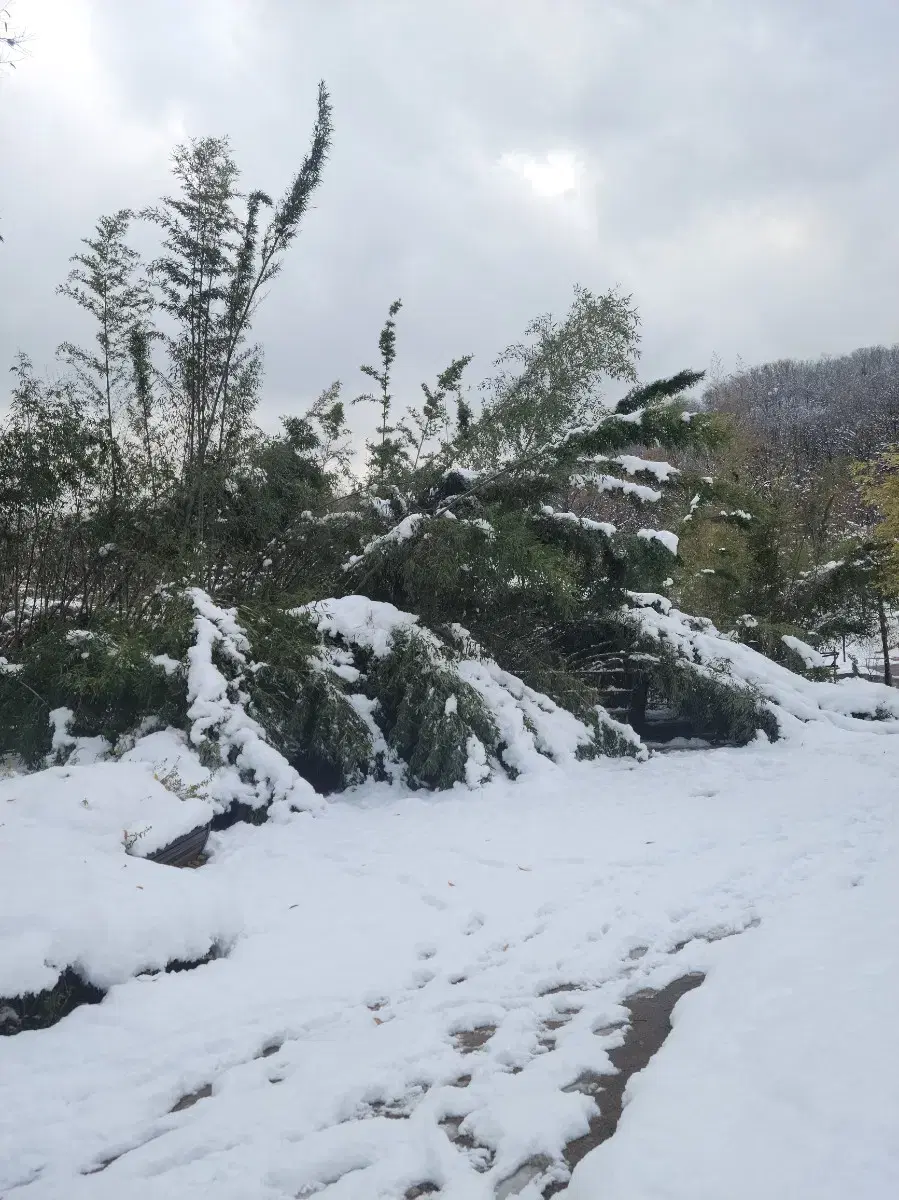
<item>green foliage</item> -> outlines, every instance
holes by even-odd
[[[397,484],[405,475],[409,467],[408,451],[399,425],[392,420],[393,398],[391,391],[391,372],[396,356],[396,316],[402,306],[401,300],[397,299],[390,306],[387,318],[379,336],[380,366],[363,365],[360,370],[377,384],[378,392],[358,395],[352,403],[371,403],[377,407],[379,414],[377,437],[367,443],[370,458],[369,483],[375,489],[381,491]]]
[[[554,434],[551,440],[528,455],[477,473],[451,470],[432,480],[408,506],[419,510],[394,532],[375,540],[351,563],[341,590],[360,592],[421,614],[428,623],[457,621],[472,628],[493,655],[494,617],[522,643],[528,641],[535,622],[555,624],[580,617],[586,621],[622,606],[627,591],[661,591],[676,562],[666,544],[643,531],[619,535],[611,525],[552,507],[575,481],[582,491],[601,498],[618,488],[640,500],[653,489],[639,488],[620,476],[643,460],[615,457],[636,446],[697,444],[714,435],[713,427],[702,414],[687,414],[670,400],[699,377],[693,372],[643,388],[649,406],[623,414],[605,411],[593,424]],[[658,465],[650,462],[650,476]]]
[[[715,668],[707,665],[700,668],[682,656],[664,651],[656,654],[657,661],[647,666],[648,686],[680,717],[687,721],[696,734],[712,741],[746,745],[760,729],[773,741],[779,737],[778,722],[759,696],[748,687],[736,681],[724,667]]]
[[[36,377],[31,361],[20,353],[12,369],[15,381],[8,413],[0,427],[0,523],[5,531],[18,521],[21,527],[29,518],[73,501],[93,472],[99,449],[98,431],[91,422],[80,398],[71,387],[46,384]]]
[[[511,458],[521,458],[555,437],[560,430],[594,421],[600,411],[599,381],[603,376],[614,380],[635,380],[634,363],[638,353],[638,316],[629,299],[613,290],[600,296],[578,286],[571,308],[562,322],[548,314],[538,317],[525,330],[529,341],[510,345],[496,362],[500,372],[485,384],[486,396],[481,416],[475,421],[465,441],[465,461],[481,468]]]
[[[683,392],[697,385],[704,377],[704,372],[685,370],[668,379],[658,380],[646,385],[633,387],[616,406],[616,411],[620,414],[630,414],[643,408],[655,405],[662,401],[675,398]]]
[[[311,148],[280,202],[258,189],[244,194],[228,140],[203,137],[175,149],[173,193],[139,215],[160,235],[156,257],[145,265],[127,242],[133,216],[127,209],[101,219],[62,288],[94,321],[90,349],[64,342],[65,383],[45,386],[20,359],[13,408],[0,440],[0,650],[14,661],[0,673],[0,731],[9,747],[38,762],[49,746],[48,711],[71,707],[74,735],[131,733],[148,717],[187,726],[185,672],[167,674],[153,659],[165,653],[182,662],[191,638],[191,610],[168,598],[194,586],[239,610],[251,650],[220,666],[276,747],[323,791],[402,771],[414,786],[445,787],[463,779],[472,761],[501,754],[500,736],[485,699],[461,678],[450,632],[458,622],[472,631],[488,657],[574,714],[594,732],[581,753],[634,753],[636,742],[603,713],[610,665],[622,653],[645,665],[630,675],[715,736],[740,741],[768,720],[754,695],[699,664],[650,655],[620,618],[635,593],[680,591],[736,617],[758,611],[758,647],[789,662],[790,653],[774,630],[805,630],[810,617],[820,632],[859,627],[856,596],[864,554],[858,547],[823,581],[820,534],[813,555],[784,549],[782,532],[801,510],[812,527],[821,513],[780,486],[753,495],[753,509],[732,501],[712,512],[726,491],[693,468],[702,456],[720,452],[722,420],[690,408],[684,395],[703,378],[697,371],[638,383],[639,319],[630,297],[578,288],[564,317],[541,316],[497,360],[478,409],[463,386],[471,355],[454,358],[409,408],[395,396],[398,300],[391,305],[379,336],[377,365],[362,366],[378,418],[362,481],[352,471],[352,440],[338,381],[271,435],[253,424],[262,378],[262,349],[251,340],[254,315],[318,187],[331,140],[330,103],[321,86]],[[421,632],[398,636],[385,658],[323,636],[295,610],[319,598],[358,593],[421,617]],[[690,569],[683,580],[668,525],[684,534]],[[226,656],[228,614],[221,614],[213,655]],[[602,401],[607,382],[631,388],[614,406]],[[732,493],[759,491],[735,477]],[[726,551],[713,546],[727,525]],[[215,757],[214,731],[203,752]]]
[[[112,501],[116,501],[120,489],[123,464],[117,431],[118,417],[128,403],[126,388],[130,382],[129,371],[142,323],[151,310],[152,304],[145,281],[135,277],[140,257],[125,241],[133,213],[121,210],[113,215],[101,217],[96,227],[94,237],[82,240],[86,250],[71,259],[74,264],[65,283],[56,290],[77,303],[94,321],[96,349],[86,350],[69,342],[63,343],[58,352],[73,372],[76,383],[97,416],[103,432],[102,461]]]
[[[455,360],[438,376],[435,389],[425,383],[421,384],[424,399],[420,409],[410,408],[406,416],[400,423],[400,429],[406,441],[410,467],[413,473],[433,463],[442,450],[444,457],[452,445],[452,420],[448,407],[448,396],[453,395],[456,400],[457,419],[462,423],[466,423],[470,414],[461,395],[461,383],[463,374],[473,357],[469,355]],[[431,443],[439,437],[443,439],[438,450],[429,450]]]
[[[251,640],[255,662],[249,678],[250,711],[285,757],[321,790],[330,791],[361,782],[374,769],[375,753],[369,728],[349,700],[344,685],[322,659],[320,639],[311,624],[272,606],[262,610],[241,610],[241,620]]]
[[[824,463],[808,478],[766,471],[757,460],[734,471],[707,490],[682,530],[685,569],[678,593],[682,608],[707,615],[721,628],[733,631],[745,643],[794,670],[806,671],[799,658],[782,643],[783,634],[791,634],[815,644],[832,644],[841,637],[868,637],[878,628],[877,594],[886,595],[876,541],[853,533],[851,483],[846,463]],[[739,460],[725,451],[721,461],[734,467]]]
[[[391,541],[364,556],[346,575],[345,588],[394,603],[399,607],[420,613],[426,622],[471,621],[491,610],[501,611],[517,604],[524,593],[534,592],[555,608],[571,606],[575,599],[575,582],[562,553],[535,537],[527,513],[499,511],[493,520],[430,518],[420,524],[417,533],[403,542]]]
[[[407,767],[407,779],[412,785],[444,789],[464,780],[470,737],[476,736],[488,754],[496,755],[501,747],[496,725],[479,694],[459,677],[448,662],[442,663],[433,648],[416,634],[397,637],[392,652],[385,657],[371,661],[367,674],[367,689],[379,702],[379,713],[388,743]]]
[[[74,736],[103,736],[113,742],[118,735],[133,731],[147,719],[186,728],[187,698],[184,671],[169,672],[153,658],[163,655],[181,662],[190,643],[190,619],[185,605],[169,601],[146,627],[137,630],[103,626],[98,622],[92,629],[79,629],[56,620],[33,632],[17,661],[0,666],[0,741],[8,751],[19,754],[26,762],[36,765],[51,748],[50,711],[62,707],[71,709],[74,716],[68,731]]]
[[[342,483],[352,479],[350,464],[351,436],[347,423],[344,403],[339,399],[341,385],[339,379],[325,389],[302,417],[286,416],[282,418],[285,436],[295,454],[310,460],[333,489]]]

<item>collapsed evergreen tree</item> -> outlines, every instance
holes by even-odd
[[[699,485],[662,460],[659,452],[712,438],[711,423],[682,403],[682,395],[703,377],[692,371],[632,389],[614,405],[604,404],[599,388],[604,377],[634,383],[638,320],[629,300],[613,292],[601,297],[578,289],[571,310],[561,323],[544,316],[530,327],[531,342],[510,348],[499,362],[507,369],[488,383],[485,404],[476,420],[459,394],[455,423],[443,412],[432,448],[412,468],[397,440],[392,473],[371,478],[372,492],[382,515],[380,531],[344,563],[343,587],[418,615],[427,626],[451,638],[461,625],[488,655],[588,724],[594,735],[580,753],[633,752],[632,730],[647,733],[647,703],[652,697],[709,736],[742,740],[773,723],[749,691],[692,666],[646,631],[640,614],[645,604],[665,603],[677,573],[677,536],[652,518],[666,494],[675,489],[683,498]],[[636,524],[625,507],[636,508]],[[419,429],[423,414],[412,414]]]

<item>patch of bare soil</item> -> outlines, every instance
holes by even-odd
[[[631,1076],[644,1069],[654,1055],[661,1047],[671,1030],[671,1016],[674,1006],[682,996],[702,983],[705,975],[693,973],[682,976],[661,990],[645,990],[634,994],[624,1002],[630,1014],[623,1044],[609,1051],[609,1056],[618,1073],[604,1076],[593,1074],[582,1076],[571,1088],[596,1097],[597,1111],[586,1134],[568,1144],[565,1150],[565,1161],[572,1170],[586,1155],[611,1137],[615,1132],[622,1112],[624,1092]],[[543,1192],[544,1200],[567,1190],[567,1183],[553,1182]]]

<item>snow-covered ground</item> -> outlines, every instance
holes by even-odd
[[[521,779],[432,796],[370,786],[311,812],[214,834],[208,864],[188,872],[130,857],[110,788],[129,798],[127,822],[178,832],[196,817],[159,794],[138,750],[126,763],[76,767],[0,784],[0,846],[10,847],[0,875],[0,951],[6,987],[32,969],[35,983],[72,964],[109,990],[102,1004],[81,1007],[52,1028],[0,1038],[0,1196],[26,1200],[279,1200],[320,1195],[325,1200],[399,1200],[428,1183],[446,1200],[538,1199],[551,1184],[567,1182],[564,1147],[587,1132],[597,1099],[573,1084],[611,1069],[608,1052],[622,1043],[627,996],[702,971],[706,980],[677,1003],[671,1035],[643,1072],[631,1078],[618,1131],[577,1166],[567,1194],[577,1200],[884,1200],[899,1195],[899,838],[899,722],[852,732],[818,721],[782,743],[546,768]],[[224,956],[190,971],[133,975],[171,958],[200,957],[216,941]],[[27,832],[25,789],[41,807]]]

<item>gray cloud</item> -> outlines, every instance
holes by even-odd
[[[563,0],[265,0],[162,0],[151,8],[107,0],[19,0],[19,16],[35,29],[31,59],[0,85],[3,146],[0,361],[22,348],[50,365],[54,346],[81,328],[69,303],[52,295],[71,255],[100,212],[148,203],[165,190],[168,152],[183,135],[229,133],[248,184],[276,191],[285,186],[308,144],[317,78],[328,81],[335,107],[335,147],[317,203],[257,324],[267,354],[265,416],[300,406],[337,376],[354,392],[390,300],[402,295],[399,380],[406,396],[460,353],[475,352],[478,375],[539,311],[563,311],[576,281],[599,291],[617,283],[634,296],[643,314],[643,374],[707,366],[713,354],[732,362],[844,352],[858,345],[894,341],[899,297],[899,240],[893,216],[899,166],[892,130],[899,94],[892,58],[899,32],[895,0],[755,0],[630,0],[618,3]],[[540,195],[511,163],[542,163],[555,153],[576,164],[576,189],[563,195]]]

